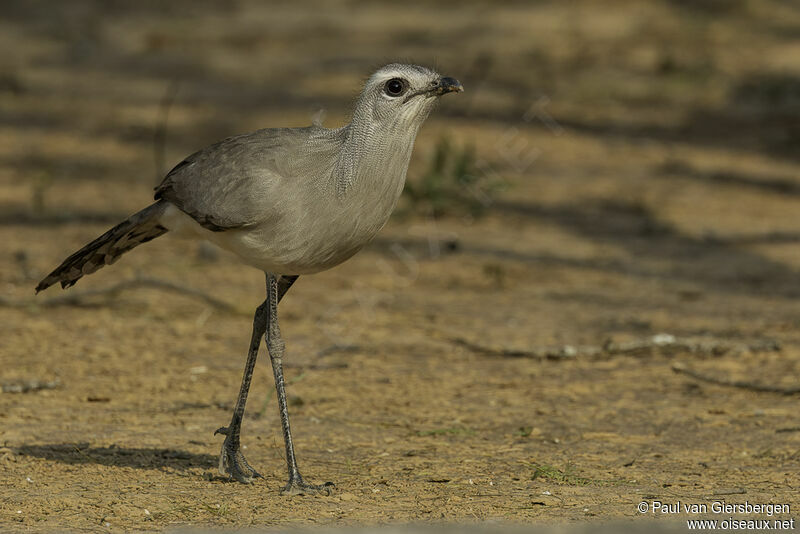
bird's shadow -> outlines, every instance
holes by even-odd
[[[70,464],[96,464],[109,466],[148,469],[168,468],[180,470],[186,470],[194,468],[209,468],[217,466],[218,458],[209,454],[196,454],[176,449],[150,448],[129,448],[113,445],[106,447],[91,447],[86,443],[62,443],[58,444],[24,445],[12,448],[16,455],[35,457]]]

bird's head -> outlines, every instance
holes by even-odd
[[[464,91],[461,83],[456,79],[442,75],[422,66],[393,63],[380,68],[367,80],[356,107],[356,114],[375,122],[382,123],[392,128],[417,127],[423,122],[441,96],[447,93]]]

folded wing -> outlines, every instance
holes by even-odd
[[[155,190],[155,198],[169,201],[206,228],[216,232],[255,225],[269,217],[274,209],[280,208],[276,189],[290,188],[299,180],[313,179],[331,165],[328,160],[336,154],[337,137],[325,133],[334,131],[314,126],[306,128],[263,129],[252,133],[228,138],[193,154],[174,167]]]

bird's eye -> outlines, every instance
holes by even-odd
[[[395,97],[402,95],[406,91],[408,84],[404,79],[398,78],[394,78],[387,81],[384,87],[385,93],[390,96]]]

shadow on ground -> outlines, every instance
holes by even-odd
[[[195,468],[212,468],[217,465],[218,458],[207,454],[194,454],[183,450],[154,448],[132,448],[118,447],[113,445],[108,447],[89,447],[87,443],[65,443],[61,444],[25,445],[15,448],[15,453],[24,456],[30,456],[70,464],[96,464],[110,466],[149,469],[167,467],[180,470]]]
[[[587,238],[596,243],[605,242],[624,248],[636,261],[614,264],[611,269],[621,269],[626,275],[647,278],[651,277],[701,282],[708,287],[727,292],[795,298],[798,293],[796,282],[799,274],[792,268],[737,246],[737,241],[687,235],[671,225],[658,219],[647,207],[603,200],[572,205],[545,206],[528,203],[504,202],[498,204],[498,208],[504,211],[538,219],[545,223],[554,224],[576,234]],[[652,266],[646,260],[655,260]]]

